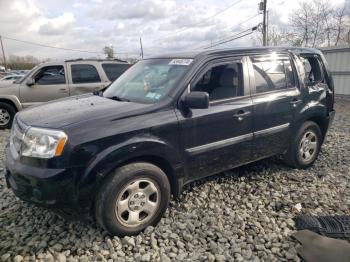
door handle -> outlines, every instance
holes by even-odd
[[[252,112],[248,111],[239,110],[235,115],[234,113],[234,117],[238,118],[239,121],[241,121],[247,116],[251,114],[251,113]]]
[[[302,100],[298,99],[294,99],[290,102],[291,106],[292,104],[294,108],[295,107],[299,104],[302,103]]]
[[[69,91],[65,88],[60,88],[59,91],[61,93],[66,93]]]

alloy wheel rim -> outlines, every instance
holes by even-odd
[[[8,124],[10,121],[10,115],[8,111],[6,109],[2,108],[0,110],[0,126],[4,126]]]
[[[136,227],[146,223],[152,219],[157,211],[160,203],[160,191],[159,187],[155,181],[146,177],[141,179],[137,179],[127,184],[119,193],[115,207],[115,211],[118,221],[122,224],[127,227]]]
[[[303,161],[308,162],[312,160],[316,153],[317,149],[317,143],[318,143],[316,134],[313,131],[309,130],[303,136],[300,142],[299,151],[300,156]]]

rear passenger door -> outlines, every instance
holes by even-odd
[[[192,109],[188,114],[178,111],[177,114],[179,118],[181,142],[185,150],[185,159],[188,176],[187,180],[192,180],[215,173],[222,171],[249,161],[251,156],[251,142],[253,137],[252,124],[252,103],[249,90],[249,83],[247,67],[244,59],[238,58],[228,58],[224,60],[213,61],[202,69],[191,83],[192,89],[185,92],[194,91],[208,92],[210,100],[210,105],[208,109]]]
[[[70,90],[70,95],[77,95],[96,91],[101,90],[104,86],[102,82],[100,74],[96,66],[92,64],[82,63],[68,63],[69,78],[70,80],[69,84]]]
[[[254,145],[252,150],[254,159],[258,159],[281,153],[286,150],[292,138],[291,131],[294,124],[294,116],[296,111],[302,105],[301,94],[298,87],[297,76],[295,72],[293,63],[288,54],[278,54],[274,52],[268,55],[252,56],[249,65],[251,81],[253,108],[254,115],[253,119]]]

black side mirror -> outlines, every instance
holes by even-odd
[[[205,109],[209,107],[209,94],[206,92],[202,92],[194,91],[185,95],[183,99],[184,105],[189,108]]]
[[[27,86],[32,86],[36,83],[35,82],[33,78],[29,78],[26,83]]]

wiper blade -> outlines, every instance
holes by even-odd
[[[117,96],[113,96],[111,97],[107,97],[113,100],[119,101],[130,102],[130,100],[128,99]]]

